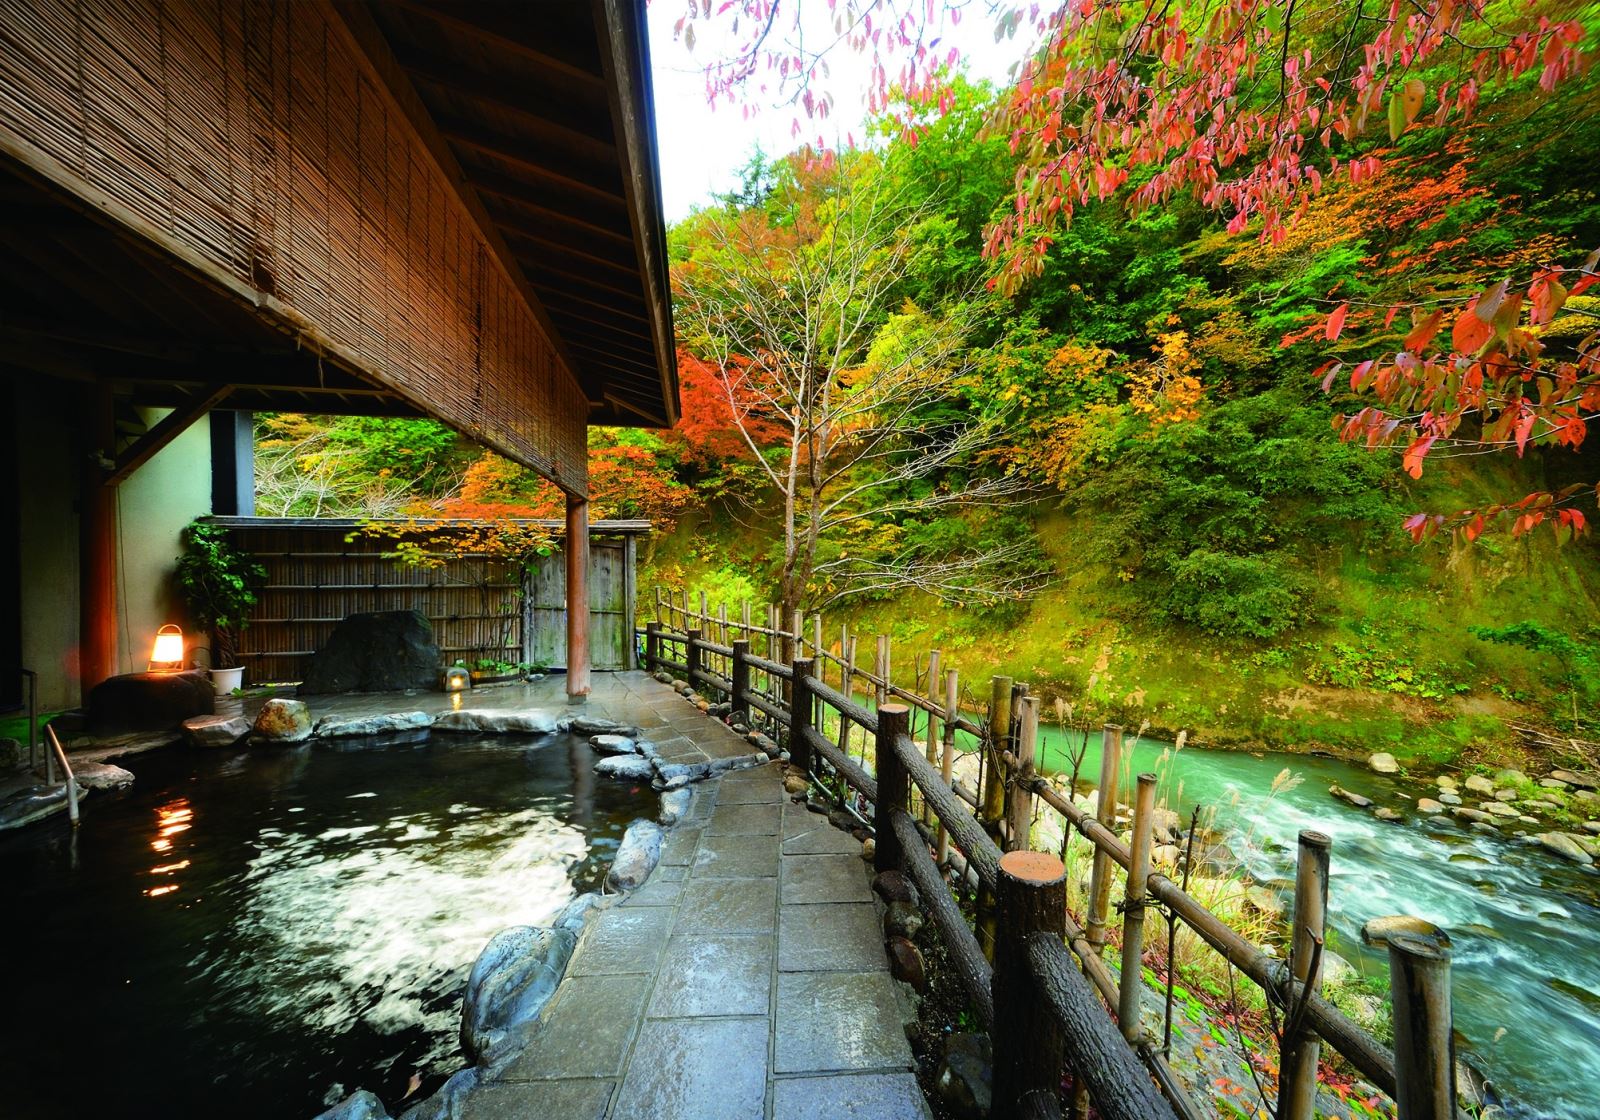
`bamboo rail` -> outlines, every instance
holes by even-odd
[[[646,628],[647,668],[670,668],[725,695],[733,710],[763,716],[781,733],[791,760],[819,786],[860,798],[866,809],[845,805],[874,830],[877,868],[901,870],[916,883],[975,1012],[994,1037],[996,1050],[995,1115],[1060,1117],[1058,1070],[1034,1068],[1064,1059],[1074,1071],[1074,1111],[1092,1106],[1102,1116],[1193,1120],[1201,1114],[1139,1021],[1142,928],[1149,905],[1159,905],[1264,992],[1284,1015],[1278,1120],[1301,1120],[1314,1093],[1318,1046],[1325,1043],[1400,1105],[1400,1120],[1454,1120],[1448,955],[1429,943],[1392,943],[1396,1049],[1391,1052],[1318,994],[1330,842],[1316,833],[1303,833],[1290,962],[1270,957],[1149,864],[1156,777],[1139,774],[1128,844],[1116,834],[1123,729],[1106,726],[1100,802],[1092,816],[1035,771],[1039,699],[1007,678],[995,678],[987,729],[957,714],[957,674],[948,672],[942,697],[932,677],[920,691],[900,689],[888,680],[889,643],[879,639],[876,674],[852,666],[854,637],[841,632],[840,657],[823,650],[820,618],[808,640],[798,611],[788,631],[756,626],[748,603],[738,619],[677,606],[657,589],[658,621]],[[1091,844],[1094,860],[1086,926],[1079,928],[1054,889],[1056,857],[1028,850],[1035,798]],[[1103,959],[1114,867],[1124,874],[1120,980]],[[951,773],[958,732],[978,738],[984,760],[978,791],[964,787]],[[946,884],[945,873],[980,891],[976,933]],[[848,727],[859,727],[876,745],[873,767],[850,756]],[[870,686],[878,703],[871,710],[853,697],[856,680]],[[736,637],[727,645],[703,638],[699,625]],[[700,667],[707,656],[727,659],[727,674]],[[823,730],[829,711],[840,721],[838,743]],[[822,679],[829,662],[842,670],[838,689]],[[788,666],[771,658],[782,644],[795,651]],[[749,653],[754,636],[764,637],[769,657]],[[683,662],[666,658],[668,644],[683,648]],[[910,721],[914,709],[929,719],[919,732]]]

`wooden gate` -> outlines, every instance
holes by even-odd
[[[598,669],[631,669],[636,667],[635,624],[635,582],[636,536],[631,534],[607,539],[596,533],[591,535],[589,575],[590,645],[593,666]],[[525,661],[553,666],[565,666],[565,560],[559,551],[534,569],[525,601],[524,634]]]

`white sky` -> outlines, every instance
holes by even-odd
[[[843,146],[851,136],[861,143],[866,110],[868,59],[841,46],[830,54],[831,74],[825,86],[834,97],[833,112],[827,120],[808,120],[795,108],[754,97],[760,111],[746,118],[739,105],[719,103],[714,111],[707,103],[702,65],[708,57],[714,57],[720,44],[710,42],[707,21],[696,22],[701,39],[692,53],[673,34],[673,25],[685,10],[684,0],[652,0],[648,13],[664,212],[668,223],[680,220],[714,194],[732,190],[757,143],[768,156],[785,154],[800,144],[822,135],[831,146]],[[1023,45],[1011,40],[995,44],[993,24],[983,18],[968,18],[946,35],[940,49],[959,47],[970,75],[1004,84],[1015,61],[1023,55]],[[826,17],[826,6],[818,0],[805,0],[807,16],[814,10]],[[791,127],[797,114],[802,117],[802,134],[794,137]]]

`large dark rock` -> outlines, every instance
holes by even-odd
[[[440,655],[429,620],[418,611],[390,611],[352,614],[337,625],[324,646],[309,659],[298,691],[302,694],[393,691],[437,688],[440,674]]]
[[[88,733],[98,739],[128,734],[172,731],[178,729],[186,719],[214,712],[215,690],[204,670],[165,673],[149,672],[121,675],[107,679],[92,689],[86,703]]]

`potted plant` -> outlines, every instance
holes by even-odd
[[[211,678],[218,695],[228,695],[242,686],[243,668],[237,664],[238,635],[248,626],[250,611],[267,576],[264,566],[233,546],[224,528],[196,520],[186,527],[182,535],[183,552],[177,559],[176,578],[194,619],[212,632]]]

